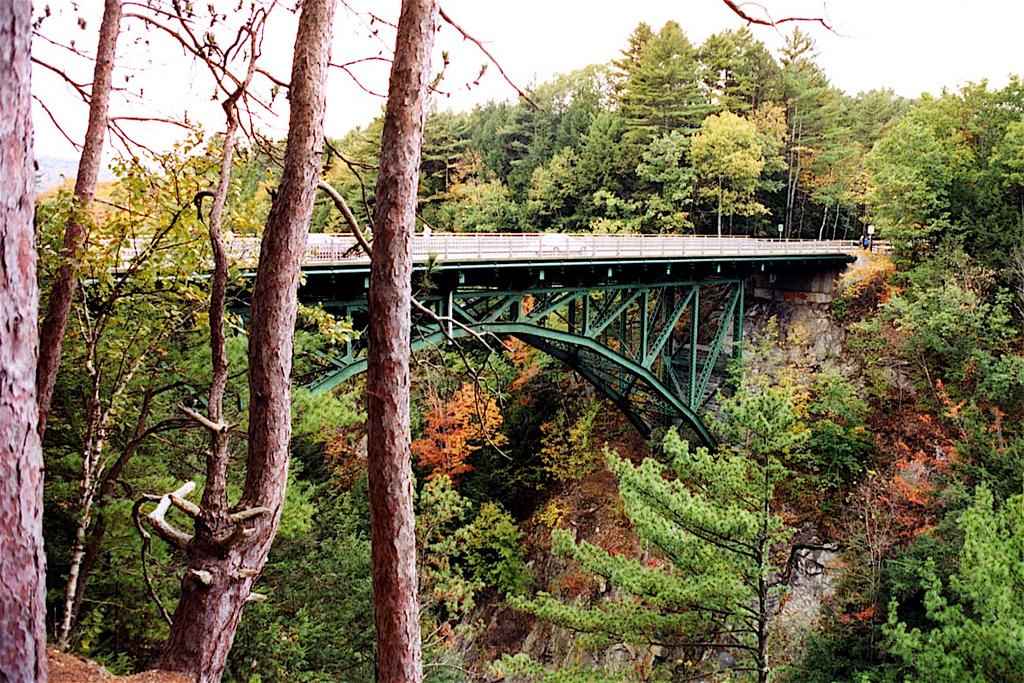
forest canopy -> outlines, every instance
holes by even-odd
[[[444,21],[433,2],[406,1],[424,21],[374,22],[396,36],[392,98],[382,115],[334,140],[322,135],[333,0],[302,2],[295,63],[288,83],[257,68],[260,6],[231,42],[182,37],[194,65],[213,72],[225,119],[210,134],[192,125],[168,151],[136,149],[111,164],[111,181],[98,182],[101,151],[83,149],[78,183],[45,191],[35,204],[34,230],[52,399],[39,415],[45,471],[46,627],[53,645],[126,675],[159,665],[207,681],[389,680],[380,667],[404,668],[429,681],[777,680],[829,682],[1000,681],[1024,678],[1024,85],[1018,76],[999,89],[982,82],[912,99],[885,88],[851,95],[831,84],[808,26],[795,22],[774,54],[751,27],[725,30],[694,43],[681,22],[635,26],[617,55],[523,88],[521,98],[454,112],[442,106],[443,78],[415,26]],[[718,365],[711,399],[698,409],[722,443],[706,448],[668,422],[646,439],[583,374],[517,339],[467,334],[410,357],[409,305],[452,327],[416,299],[432,287],[429,274],[410,291],[408,236],[413,232],[697,235],[858,243],[868,233],[887,253],[861,252],[824,302],[750,294],[747,340]],[[365,233],[373,264],[366,317],[298,301],[304,277],[298,261],[307,233]],[[247,115],[261,104],[250,85],[261,76],[288,95],[293,117],[287,140],[264,139]],[[370,374],[320,394],[307,386],[366,338],[384,360],[369,359]],[[256,269],[223,248],[233,236],[264,240]],[[108,10],[148,11],[147,27],[175,18],[161,4],[107,1]],[[418,630],[414,647],[392,662],[389,637]],[[106,13],[100,41],[114,61],[117,23]],[[809,575],[822,587],[806,614],[801,589]],[[711,296],[694,313],[724,321]],[[95,83],[111,82],[97,51]],[[382,579],[382,552],[400,568]],[[383,511],[395,542],[381,545]],[[693,330],[692,353],[708,353]]]

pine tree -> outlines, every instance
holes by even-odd
[[[710,36],[699,49],[700,76],[705,88],[713,94],[713,101],[722,109],[740,112],[749,112],[768,102],[779,102],[782,98],[782,75],[780,67],[761,41],[755,39],[748,28],[729,30]]]
[[[910,628],[900,620],[896,603],[892,602],[886,632],[891,652],[902,659],[911,673],[905,680],[941,683],[1024,680],[1024,649],[1020,646],[1024,635],[1024,585],[1021,580],[1024,567],[1024,496],[1013,496],[999,509],[993,509],[993,495],[986,487],[979,487],[972,506],[961,514],[958,525],[964,537],[964,545],[960,553],[958,571],[944,581],[937,575],[935,564],[929,561],[923,572],[924,605],[931,629]]]
[[[561,530],[552,533],[553,550],[571,558],[586,571],[605,578],[623,597],[588,607],[567,604],[547,594],[515,602],[516,606],[561,626],[590,635],[592,644],[624,643],[689,649],[684,671],[696,675],[701,653],[710,648],[731,650],[737,658],[737,671],[767,671],[764,653],[767,636],[769,552],[771,539],[781,530],[781,521],[767,509],[778,475],[778,466],[765,467],[735,450],[714,454],[701,447],[693,451],[673,430],[664,441],[665,454],[672,458],[671,480],[657,461],[649,458],[638,466],[611,454],[606,462],[617,478],[625,508],[638,536],[651,548],[653,559],[645,560],[612,553],[588,542],[575,543],[569,531]]]
[[[768,678],[767,643],[771,604],[772,547],[786,536],[781,520],[771,509],[775,488],[785,471],[780,461],[802,445],[808,435],[798,418],[792,389],[760,378],[743,383],[733,397],[723,400],[725,421],[720,428],[732,438],[732,445],[713,453],[702,447],[692,451],[673,429],[667,435],[663,447],[672,464],[667,473],[656,460],[648,459],[638,465],[609,454],[606,464],[617,477],[626,512],[638,536],[651,549],[651,560],[613,554],[588,542],[575,542],[567,530],[553,532],[553,549],[577,562],[585,571],[605,578],[621,595],[589,607],[567,604],[548,594],[513,601],[516,606],[561,626],[586,634],[594,644],[619,642],[689,649],[691,656],[678,666],[688,674],[697,674],[702,653],[709,649],[729,650],[737,660],[733,672],[763,682]],[[530,667],[520,658],[510,662],[512,667]]]
[[[641,23],[630,37],[628,47],[623,53],[623,58],[612,63],[619,71],[619,99],[622,112],[631,128],[640,132],[641,139],[681,127],[693,129],[710,110],[697,76],[696,50],[677,22],[669,21],[654,35],[649,27]]]

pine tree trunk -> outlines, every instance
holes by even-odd
[[[768,642],[768,591],[765,576],[760,576],[758,582],[758,597],[759,603],[758,626],[758,648],[756,658],[758,673],[757,677],[758,683],[767,683],[769,674],[767,650]]]
[[[6,0],[0,3],[0,154],[0,369],[0,549],[0,680],[19,683],[46,682],[45,563],[42,535],[43,477],[36,386],[38,296],[33,222],[34,194],[30,81],[31,4],[26,0]]]
[[[771,484],[770,464],[767,460],[763,463],[764,489],[762,497],[761,524],[756,554],[756,560],[758,564],[758,645],[756,659],[758,674],[758,683],[767,683],[769,675],[768,654],[768,629],[770,616],[769,589],[767,577],[769,554],[771,550],[771,536],[770,532],[771,516],[771,500],[773,488]]]
[[[121,17],[121,0],[106,0],[101,24],[89,104],[89,118],[75,185],[75,212],[68,221],[65,231],[60,266],[54,278],[45,317],[40,330],[40,347],[37,373],[39,424],[40,435],[44,434],[53,394],[68,319],[77,281],[76,260],[88,236],[88,226],[84,221],[94,198],[108,120],[109,98],[112,86],[112,74]]]
[[[326,83],[336,0],[304,0],[298,24],[289,94],[291,108],[282,180],[264,231],[252,300],[249,333],[249,423],[246,477],[240,508],[266,507],[270,512],[250,522],[253,535],[228,543],[219,543],[197,522],[196,535],[188,550],[190,572],[182,579],[182,594],[173,618],[174,623],[160,663],[161,668],[181,672],[202,683],[220,681],[246,600],[250,599],[252,584],[264,565],[279,523],[287,478],[291,431],[290,381],[299,274],[321,165]],[[209,572],[208,584],[197,578],[201,572]]]
[[[411,283],[412,265],[409,242],[413,231],[431,55],[439,10],[434,0],[403,0],[384,124],[374,215],[374,239],[369,294],[369,332],[367,388],[368,468],[370,492],[373,583],[377,638],[377,667],[379,683],[416,683],[422,678],[412,481],[410,458],[409,387]]]

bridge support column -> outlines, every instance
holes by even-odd
[[[745,312],[745,292],[746,284],[743,280],[737,284],[738,290],[738,294],[737,309],[734,320],[733,343],[733,357],[737,359],[741,358],[742,353],[743,331],[743,327]]]

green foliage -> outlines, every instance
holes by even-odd
[[[672,231],[679,232],[692,227],[688,210],[692,203],[696,172],[687,162],[691,140],[683,131],[674,130],[652,140],[643,154],[641,163],[637,166],[636,173],[639,178],[660,188],[660,192],[648,196],[644,220],[650,231]]]
[[[639,24],[629,38],[629,46],[623,53],[623,58],[612,63],[617,69],[620,108],[632,130],[647,136],[680,128],[695,128],[709,109],[697,76],[696,51],[678,23],[669,20],[656,34],[645,24]]]
[[[725,110],[748,112],[768,101],[780,102],[782,94],[782,73],[780,67],[762,42],[756,39],[748,27],[737,30],[728,30],[709,36],[699,49],[700,75],[705,87],[715,93],[718,106]]]
[[[1024,87],[1017,78],[998,91],[979,83],[910,104],[885,89],[848,97],[829,85],[808,34],[794,30],[775,59],[747,29],[717,33],[696,48],[675,21],[656,31],[641,23],[614,64],[589,66],[532,88],[536,109],[523,102],[488,104],[469,114],[431,111],[425,128],[419,216],[441,231],[519,230],[704,232],[716,215],[752,235],[775,235],[775,222],[786,222],[788,236],[846,236],[870,220],[898,244],[903,292],[853,330],[847,351],[864,361],[864,394],[883,410],[909,398],[892,390],[904,366],[918,386],[915,398],[941,415],[958,451],[941,498],[950,511],[962,509],[968,484],[986,484],[962,519],[962,533],[925,533],[884,561],[875,555],[863,600],[895,598],[901,607],[886,631],[904,669],[889,666],[872,623],[830,623],[793,680],[857,680],[1021,678],[1008,638],[1019,637],[1021,596],[1009,570],[1020,565],[1020,489],[1024,475],[1024,359],[1020,345],[1024,267],[1013,263],[1024,229]],[[210,257],[205,225],[190,202],[216,181],[219,144],[196,133],[166,154],[115,162],[118,179],[92,215],[77,215],[92,227],[90,247],[79,265],[88,284],[76,304],[47,437],[46,529],[50,612],[55,614],[67,572],[91,425],[103,424],[103,464],[124,463],[96,504],[88,535],[99,539],[74,647],[121,673],[153,660],[166,633],[141,578],[130,504],[138,492],[165,491],[202,470],[206,442],[201,430],[181,429],[178,402],[202,408],[209,374],[204,283],[195,277]],[[609,459],[634,527],[645,544],[643,560],[615,554],[556,532],[555,548],[618,590],[602,602],[567,605],[543,594],[516,604],[553,621],[587,632],[589,641],[692,644],[668,675],[697,674],[703,649],[693,644],[736,629],[729,644],[740,662],[749,662],[756,639],[749,609],[767,605],[762,579],[775,573],[765,549],[786,536],[769,503],[797,485],[832,492],[850,485],[876,453],[864,426],[867,408],[857,384],[827,372],[806,388],[793,380],[777,355],[751,348],[755,360],[720,403],[721,452],[692,451],[672,432],[664,444],[671,467]],[[339,484],[328,442],[363,421],[352,395],[312,396],[298,388],[293,394],[293,467],[278,540],[259,586],[271,599],[247,608],[228,672],[231,680],[371,680],[374,672],[366,480]],[[418,505],[424,632],[445,634],[424,644],[431,662],[459,664],[447,638],[464,632],[464,618],[479,600],[526,589],[522,536],[513,516],[529,515],[543,486],[580,477],[593,467],[598,404],[565,407],[577,386],[551,361],[515,368],[499,359],[508,447],[480,449],[458,492],[443,477],[422,486]],[[351,161],[327,158],[324,174],[368,225],[374,197],[382,119],[332,143]],[[239,149],[228,198],[225,227],[236,235],[259,235],[276,167],[267,155]],[[317,365],[316,354],[351,337],[351,327],[320,308],[303,308],[296,340],[295,378]],[[37,214],[43,294],[57,266],[62,228],[77,210],[67,190],[40,203]],[[227,419],[245,429],[247,341],[240,316],[229,315]],[[155,543],[147,562],[157,595],[169,608],[177,594],[183,558]],[[605,673],[545,670],[521,656],[503,659],[503,671],[543,681],[599,681]],[[337,213],[324,201],[315,210],[313,231],[346,231]],[[238,496],[244,441],[234,442],[228,490]],[[554,498],[534,519],[557,528],[567,513]],[[138,244],[144,249],[128,281],[113,272]],[[458,680],[457,669],[429,667],[431,680]],[[879,553],[853,539],[850,552]],[[852,301],[834,301],[837,320]]]
[[[870,463],[875,447],[873,437],[865,429],[864,422],[869,412],[868,404],[861,398],[852,383],[837,372],[832,371],[817,375],[810,389],[812,398],[808,408],[808,422],[810,426],[810,435],[807,443],[805,463],[814,475],[819,489],[834,490],[848,483]]]
[[[901,619],[895,601],[890,607],[889,620],[885,630],[890,650],[904,662],[907,681],[959,682],[964,681],[1009,681],[1024,678],[1024,652],[1020,647],[1024,634],[1024,588],[1020,580],[1024,559],[1024,496],[1013,496],[1001,508],[995,508],[992,495],[985,487],[978,487],[973,505],[961,514],[958,523],[964,539],[957,570],[943,582],[932,563],[925,567],[921,577],[921,586],[925,591],[924,605],[929,624],[925,627],[911,629]]]
[[[739,215],[746,216],[767,213],[767,209],[753,198],[765,162],[763,154],[763,143],[756,125],[740,116],[727,111],[706,118],[693,138],[690,147],[690,155],[695,171],[703,181],[699,190],[701,195],[717,203],[718,226],[721,233],[722,215]]]
[[[449,477],[443,475],[430,479],[420,492],[418,498],[417,545],[422,609],[427,613],[438,609],[444,617],[463,614],[475,607],[475,593],[483,587],[483,583],[468,575],[464,567],[456,560],[460,550],[459,530],[465,525],[473,505],[455,489]]]
[[[610,454],[606,464],[617,477],[626,512],[638,536],[653,550],[653,558],[647,561],[607,551],[588,542],[576,542],[569,531],[557,530],[552,533],[553,550],[577,562],[587,573],[605,578],[622,596],[588,606],[566,603],[544,592],[528,599],[514,599],[513,604],[546,620],[588,635],[591,643],[667,644],[692,650],[694,657],[677,665],[680,672],[694,673],[699,670],[698,657],[706,642],[717,642],[719,647],[730,649],[741,663],[759,658],[759,618],[767,619],[767,578],[773,567],[767,550],[784,534],[781,521],[768,510],[782,469],[772,448],[787,448],[791,439],[780,434],[768,436],[767,431],[781,428],[772,415],[779,407],[776,401],[752,395],[736,402],[731,414],[750,423],[746,432],[734,423],[734,434],[747,436],[716,454],[700,447],[694,451],[671,429],[663,446],[672,463],[670,480],[660,464],[650,458],[638,466]]]
[[[1023,385],[1015,345],[1019,332],[1012,316],[1007,294],[994,286],[992,275],[958,250],[951,250],[909,272],[909,286],[904,294],[893,298],[882,310],[882,318],[889,321],[902,333],[900,353],[914,362],[918,381],[927,386],[940,379],[959,399],[963,393],[976,389],[988,400],[1007,409],[1018,407]]]
[[[505,655],[497,662],[491,665],[490,669],[493,674],[502,678],[510,677],[530,683],[620,683],[631,680],[641,680],[637,677],[630,676],[626,673],[620,673],[612,675],[603,675],[594,671],[575,669],[566,667],[556,671],[551,671],[522,653],[515,655]]]
[[[958,169],[971,163],[964,150],[937,138],[935,131],[926,122],[907,117],[897,124],[893,131],[878,143],[867,160],[875,185],[870,200],[874,215],[892,238],[908,248],[919,249],[934,246],[933,235],[941,230],[948,220],[948,207],[950,188]]]
[[[275,543],[272,557],[261,577],[260,590],[268,595],[268,600],[254,604],[245,610],[229,663],[232,680],[243,682],[258,677],[263,682],[303,680],[371,680],[373,676],[374,640],[367,491],[364,479],[352,491],[342,494],[325,483],[314,488],[317,510],[310,525],[300,534],[279,538]]]
[[[459,546],[458,553],[466,565],[470,576],[476,581],[501,593],[514,594],[524,590],[530,578],[526,570],[521,547],[523,532],[508,512],[495,503],[484,503],[471,523],[459,530],[458,535]]]
[[[1024,105],[1024,86],[1014,77],[1002,90],[990,90],[986,83],[965,85],[959,92],[945,92],[939,97],[924,97],[876,145],[867,160],[873,187],[869,197],[872,214],[899,246],[898,254],[915,262],[928,255],[929,250],[951,237],[962,243],[967,251],[989,266],[1003,266],[1022,235],[1021,186],[1019,180],[1020,111]]]
[[[483,503],[474,515],[472,502],[457,491],[448,476],[437,476],[427,482],[420,492],[417,536],[422,554],[421,571],[421,585],[431,598],[424,598],[426,606],[431,599],[441,602],[449,614],[460,615],[472,609],[476,592],[488,588],[504,594],[522,590],[528,580],[521,548],[522,532],[509,513],[499,505],[492,502]]]

